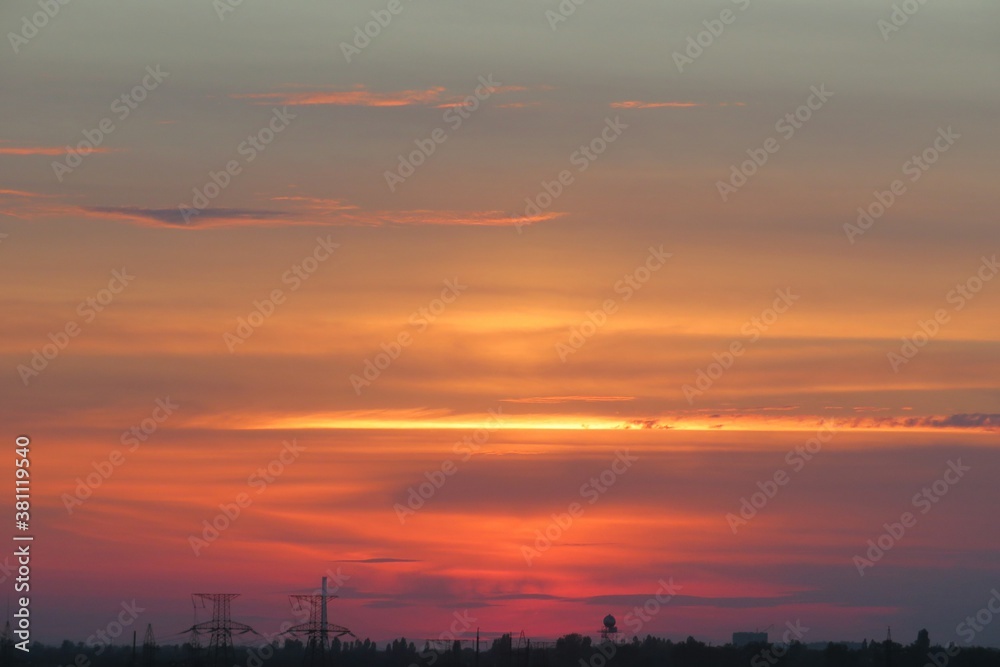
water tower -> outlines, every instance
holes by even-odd
[[[618,633],[618,629],[616,625],[616,620],[614,616],[609,613],[603,620],[603,626],[601,630],[601,637],[603,641],[614,643],[617,641]]]

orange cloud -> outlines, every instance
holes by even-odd
[[[257,104],[279,104],[293,106],[320,106],[400,107],[432,105],[436,108],[451,108],[465,106],[469,96],[448,91],[445,87],[438,86],[420,90],[407,90],[384,93],[373,92],[362,84],[356,84],[352,90],[260,93],[233,95],[234,98],[255,100]],[[489,95],[528,91],[525,86],[506,85],[493,87]]]
[[[436,108],[452,108],[469,106],[469,96],[463,97],[456,97],[444,103],[436,105]],[[515,92],[523,92],[529,89],[522,86],[511,86],[497,86],[492,88],[490,95],[494,95]],[[524,106],[524,102],[514,105],[497,105],[503,108],[515,106]]]
[[[480,211],[432,210],[423,209],[399,211],[362,211],[358,206],[344,203],[342,200],[299,196],[272,197],[272,201],[283,201],[294,202],[307,210],[327,215],[337,215],[339,219],[325,224],[352,224],[378,226],[384,224],[413,225],[460,225],[483,226],[511,226],[549,221],[566,215],[559,212],[549,212],[530,217],[516,217],[505,212],[496,210]]]
[[[8,147],[0,146],[0,154],[5,155],[17,155],[21,156],[30,155],[36,155],[57,156],[65,153],[65,149],[57,147]]]
[[[1000,414],[927,415],[915,417],[853,418],[840,419],[807,414],[777,417],[752,412],[717,414],[676,414],[653,417],[624,418],[611,414],[569,408],[563,411],[501,412],[502,418],[490,427],[499,430],[519,430],[608,431],[634,430],[700,432],[763,433],[814,433],[821,429],[837,432],[882,432],[994,434],[1000,430]],[[267,413],[228,409],[225,414],[211,413],[196,416],[185,422],[184,426],[198,428],[247,430],[272,429],[314,430],[367,429],[381,430],[476,429],[483,425],[485,416],[474,412],[458,412],[443,408],[420,407],[347,410],[324,412],[277,412]],[[633,397],[568,396],[519,399],[500,399],[501,403],[525,405],[557,405],[571,403],[631,402]],[[77,414],[74,418],[80,424],[88,421]]]
[[[625,100],[627,101],[612,102],[610,106],[613,108],[630,109],[676,108],[690,108],[714,106],[707,103],[684,102],[652,102],[633,100]],[[745,103],[721,103],[715,106],[745,106]]]
[[[0,189],[0,197],[5,196],[17,197],[32,198],[41,198],[50,197],[50,195],[42,195],[44,194],[16,190]]]
[[[281,211],[228,208],[210,208],[191,215],[187,221],[179,208],[170,208],[160,209],[140,207],[78,207],[77,212],[87,217],[118,220],[148,226],[163,226],[194,229],[201,228],[236,226],[278,226],[287,224],[304,225],[318,225],[324,223],[305,219],[298,219],[293,215],[288,215]]]
[[[378,93],[368,90],[366,86],[359,84],[352,90],[342,91],[283,92],[235,95],[236,98],[256,100],[257,104],[279,104],[293,106],[313,106],[318,105],[376,107],[400,107],[432,104],[441,100],[446,90],[444,87],[434,87],[424,90],[407,90],[388,93]]]
[[[834,430],[866,431],[877,430],[899,430],[923,432],[995,432],[1000,430],[1000,414],[979,414],[931,415],[911,417],[859,417],[840,419],[805,414],[801,415],[774,417],[756,413],[751,410],[720,409],[711,414],[689,415],[678,415],[662,418],[632,419],[619,428],[698,430],[711,429],[733,431],[811,431],[825,425]],[[761,408],[762,413],[769,408]]]
[[[513,226],[543,222],[562,217],[566,213],[554,212],[549,212],[529,217],[512,216],[508,213],[496,210],[486,211],[448,211],[415,210],[411,211],[387,211],[363,216],[367,222],[383,222],[404,225],[460,225],[483,226]]]
[[[545,397],[535,397],[511,399],[501,399],[501,402],[531,404],[554,404],[576,402],[616,402],[633,401],[636,397],[626,396],[549,396]]]
[[[57,216],[72,210],[72,208],[58,202],[44,201],[38,201],[52,199],[53,195],[18,190],[2,189],[0,193],[0,213],[24,220]]]
[[[296,206],[300,207],[295,215],[312,214],[319,214],[327,218],[315,220],[313,224],[352,225],[379,226],[385,224],[406,225],[465,226],[512,226],[544,222],[562,217],[566,213],[556,212],[545,212],[535,216],[527,217],[515,216],[500,210],[473,211],[437,210],[422,209],[395,211],[364,211],[355,205],[348,204],[338,199],[333,199],[299,196],[272,197],[272,201],[294,202]]]
[[[61,156],[66,154],[66,147],[40,146],[0,146],[0,155],[35,156]],[[107,153],[112,152],[112,149],[104,147],[91,148],[91,153]],[[0,140],[0,144],[8,143]]]
[[[185,216],[179,207],[105,206],[92,206],[36,201],[46,195],[10,190],[0,190],[0,203],[5,205],[4,213],[27,220],[79,217],[118,221],[153,227],[173,227],[183,229],[200,229],[239,226],[380,226],[384,225],[485,226],[504,226],[531,225],[556,219],[566,214],[559,212],[546,212],[530,217],[515,216],[499,210],[474,211],[440,210],[365,211],[343,200],[301,196],[272,197],[269,201],[285,203],[284,209],[211,207]]]

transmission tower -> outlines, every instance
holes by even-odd
[[[155,652],[157,648],[151,623],[147,625],[142,648],[142,667],[153,667],[155,663]]]
[[[338,597],[327,593],[327,577],[322,577],[321,595],[289,595],[293,612],[308,611],[308,621],[294,626],[287,630],[286,634],[306,637],[306,651],[303,662],[309,667],[325,667],[331,637],[340,637],[346,635],[357,638],[349,629],[328,622],[328,615],[327,604],[330,599]]]
[[[212,603],[212,620],[195,624],[185,632],[192,633],[192,644],[199,646],[198,636],[205,634],[210,635],[208,658],[210,667],[231,667],[234,661],[234,653],[233,634],[244,634],[251,633],[260,635],[248,625],[231,620],[230,608],[232,600],[240,594],[210,594],[200,593],[192,595],[192,601],[197,610],[198,604],[205,609],[208,601]]]

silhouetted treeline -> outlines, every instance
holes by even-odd
[[[853,645],[831,643],[821,647],[794,642],[787,644],[763,644],[738,647],[728,644],[715,647],[689,638],[681,643],[650,636],[612,644],[573,634],[545,644],[512,639],[509,635],[481,642],[478,657],[472,642],[416,642],[401,638],[387,644],[368,640],[343,642],[335,639],[322,656],[318,656],[299,640],[274,641],[236,647],[225,661],[220,661],[206,648],[196,649],[189,644],[159,646],[151,654],[140,647],[134,654],[131,646],[106,646],[101,649],[67,641],[57,647],[34,643],[30,652],[3,650],[1,667],[25,666],[40,667],[299,667],[321,663],[329,667],[997,667],[1000,663],[1000,650],[980,647],[945,647],[931,645],[924,631],[912,645],[872,641]]]

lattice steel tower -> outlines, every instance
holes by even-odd
[[[198,645],[198,635],[210,635],[208,655],[208,664],[212,667],[231,667],[234,661],[234,655],[233,634],[244,634],[251,633],[259,635],[255,630],[248,625],[231,620],[231,601],[240,594],[201,594],[192,594],[192,601],[196,609],[200,602],[202,608],[206,608],[208,602],[212,602],[212,620],[195,624],[187,631],[192,633],[194,644]]]
[[[326,655],[330,645],[330,637],[339,637],[349,635],[356,638],[350,630],[342,626],[329,623],[327,605],[329,600],[338,597],[327,593],[327,577],[323,577],[319,595],[289,595],[293,610],[297,612],[305,609],[308,613],[308,621],[294,626],[287,630],[286,634],[298,636],[303,636],[307,638],[305,658],[303,662],[310,667],[325,667],[327,660]]]
[[[151,623],[146,625],[147,627],[144,638],[142,649],[142,663],[143,667],[152,667],[155,663],[155,653],[157,648]]]

